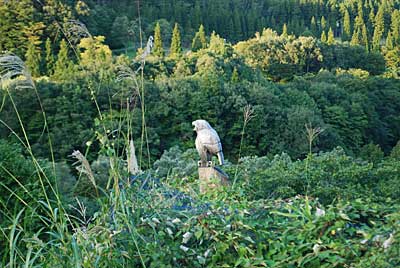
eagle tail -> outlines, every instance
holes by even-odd
[[[219,162],[220,165],[224,165],[224,156],[222,151],[219,151],[217,154]]]

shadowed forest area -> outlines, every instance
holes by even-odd
[[[159,0],[138,1],[116,0],[0,0],[0,267],[344,267],[400,267],[400,0],[395,0]],[[198,119],[206,119],[219,134],[226,160],[223,170],[229,175],[230,185],[199,192],[198,159],[192,122]]]

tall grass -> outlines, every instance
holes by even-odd
[[[242,127],[240,145],[239,149],[238,162],[239,162],[241,158],[242,149],[244,140],[245,131],[246,127],[250,121],[250,120],[256,116],[254,112],[254,108],[249,104],[243,108],[243,123]],[[237,164],[235,171],[234,180],[232,185],[233,189],[235,185],[237,180],[238,169],[238,165]]]
[[[50,135],[51,126],[48,125],[45,110],[42,104],[34,81],[24,63],[18,56],[8,53],[0,54],[0,73],[1,89],[5,92],[0,109],[0,113],[8,97],[18,120],[21,136],[4,121],[0,122],[7,128],[23,146],[32,160],[39,180],[44,201],[33,195],[25,188],[24,183],[15,177],[12,170],[5,170],[23,190],[26,196],[16,192],[2,183],[2,187],[8,190],[21,204],[21,210],[17,214],[13,214],[4,203],[3,215],[12,225],[0,228],[0,235],[7,243],[7,248],[0,251],[8,255],[2,257],[0,266],[9,267],[36,267],[43,262],[47,262],[59,267],[90,267],[100,260],[90,258],[97,256],[97,249],[91,252],[91,244],[86,244],[92,237],[97,241],[91,241],[97,243],[98,233],[104,234],[110,231],[99,225],[89,226],[96,220],[87,216],[86,208],[81,201],[77,200],[78,207],[65,208],[57,187],[56,162],[54,157]],[[97,100],[96,92],[102,88],[104,80],[94,81],[88,89],[97,108],[98,115],[106,142],[102,146],[110,146],[111,150],[109,155],[110,167],[110,178],[107,189],[100,189],[96,182],[96,176],[91,169],[85,154],[78,151],[72,152],[72,156],[76,158],[80,165],[79,172],[89,178],[102,209],[112,208],[113,213],[118,213],[123,222],[116,222],[118,226],[126,226],[135,245],[142,266],[146,267],[144,260],[139,250],[137,233],[131,221],[132,212],[124,207],[126,202],[120,190],[122,178],[125,185],[129,185],[128,180],[120,171],[119,159],[124,157],[117,152],[125,152],[128,165],[127,172],[137,175],[143,167],[144,148],[147,150],[147,166],[151,166],[150,149],[146,119],[146,94],[144,78],[144,71],[146,59],[151,52],[153,41],[151,36],[139,60],[140,66],[138,70],[134,71],[128,66],[119,66],[117,73],[117,80],[121,82],[133,81],[132,95],[140,98],[141,108],[141,130],[139,156],[139,165],[136,158],[133,140],[140,138],[133,136],[131,128],[133,124],[129,99],[125,100],[127,104],[125,109],[122,104],[120,114],[125,114],[125,118],[119,120],[118,129],[111,130],[113,134],[125,139],[125,149],[116,148],[108,139],[109,134],[104,121],[105,116]],[[43,135],[47,135],[51,154],[52,172],[48,173],[34,154],[26,128],[12,94],[12,90],[34,90],[38,98],[44,122],[43,129]],[[63,24],[55,21],[75,55],[78,66],[82,64],[76,46],[82,38],[93,38],[84,24],[75,20],[71,20]],[[29,210],[31,218],[38,219],[43,227],[33,233],[25,229],[29,225],[27,214]],[[35,204],[25,201],[26,197],[31,198]],[[127,128],[127,133],[123,133],[123,123]],[[111,98],[110,100],[110,113],[112,117]],[[105,244],[112,246],[111,240]],[[103,216],[110,213],[102,211]],[[113,249],[108,247],[110,255]],[[113,259],[108,264],[112,265]],[[110,234],[110,240],[114,234]],[[4,168],[0,163],[0,168]]]

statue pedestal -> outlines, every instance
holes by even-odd
[[[229,184],[228,181],[228,175],[223,171],[217,167],[212,166],[210,167],[198,167],[199,176],[200,182],[200,191],[201,193],[205,193],[209,189],[217,188],[223,185],[225,186]]]

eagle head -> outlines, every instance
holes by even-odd
[[[199,131],[203,129],[211,129],[211,127],[209,123],[205,120],[195,120],[197,121],[193,121],[192,124],[194,127],[194,131]]]

